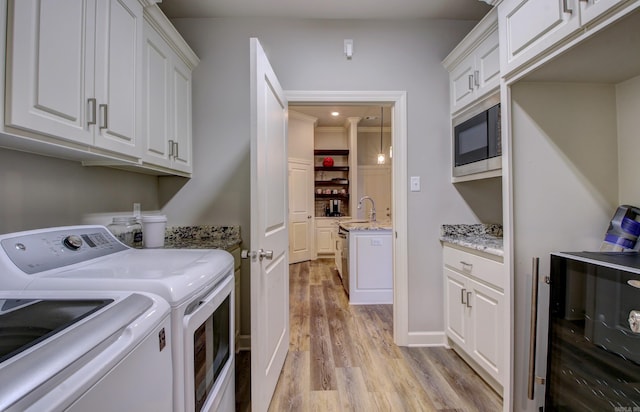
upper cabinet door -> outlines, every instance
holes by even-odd
[[[578,0],[505,0],[498,6],[500,39],[501,47],[505,53],[501,53],[501,71],[503,75],[507,74],[537,56],[580,28]]]
[[[183,61],[175,58],[171,74],[173,96],[172,103],[172,140],[176,143],[173,155],[173,168],[185,172],[192,172],[192,150],[191,146],[192,134],[192,106],[192,100],[191,96],[192,84],[192,75],[191,71]]]
[[[143,154],[143,160],[152,164],[167,167],[171,166],[171,154],[172,148],[170,140],[171,117],[169,113],[170,99],[170,82],[172,62],[171,56],[173,52],[160,34],[145,22],[144,29],[143,54],[143,76],[145,80],[143,86],[143,139],[145,143]]]
[[[9,7],[7,53],[7,100],[6,121],[7,125],[51,135],[72,141],[88,144],[92,142],[92,132],[89,126],[93,119],[93,101],[87,100],[92,96],[93,80],[93,30],[88,30],[93,24],[95,5],[93,1],[64,0],[16,0],[11,2]]]
[[[98,0],[96,18],[95,96],[98,104],[97,117],[98,128],[96,132],[95,146],[138,157],[141,149],[141,126],[137,120],[141,109],[141,86],[140,81],[142,52],[143,10],[139,0]]]

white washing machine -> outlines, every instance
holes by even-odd
[[[172,411],[171,342],[165,338],[170,332],[170,308],[164,299],[148,293],[118,292],[51,291],[11,292],[0,292],[0,410],[5,411],[131,411]]]
[[[0,289],[23,290],[98,290],[142,291],[157,294],[166,300],[171,307],[171,330],[173,369],[173,411],[235,411],[234,354],[234,324],[233,311],[234,305],[233,258],[228,252],[220,250],[133,249],[121,244],[104,226],[70,226],[0,235]]]

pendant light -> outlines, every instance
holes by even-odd
[[[381,165],[385,164],[386,159],[383,150],[383,108],[381,105],[381,114],[380,135],[380,149],[379,153],[377,157],[377,162],[380,166]]]

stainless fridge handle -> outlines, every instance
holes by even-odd
[[[539,257],[534,257],[532,261],[532,278],[531,301],[531,315],[529,351],[528,395],[529,400],[534,400],[535,373],[536,349],[537,322],[538,294],[539,266]]]

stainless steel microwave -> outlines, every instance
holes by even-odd
[[[502,168],[501,125],[500,103],[492,98],[479,107],[481,111],[453,122],[453,176],[458,177]]]

